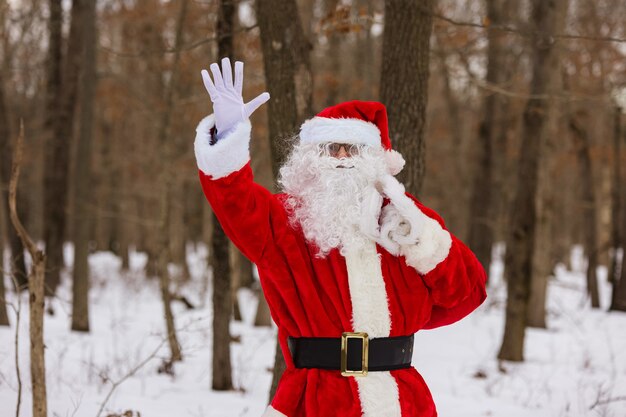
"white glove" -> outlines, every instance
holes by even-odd
[[[419,243],[419,235],[421,234],[426,217],[419,209],[411,199],[405,195],[405,190],[403,185],[391,175],[385,175],[377,185],[377,187],[382,194],[390,199],[390,203],[382,209],[381,218],[379,243],[388,250],[391,254],[398,254],[403,245],[408,246],[414,245]]]
[[[201,72],[204,84],[210,96],[213,106],[218,139],[223,137],[239,123],[248,119],[255,110],[264,103],[269,100],[270,96],[267,92],[262,93],[252,100],[244,104],[242,95],[243,75],[243,63],[239,61],[235,61],[235,78],[233,83],[231,64],[229,58],[222,58],[222,73],[217,63],[212,63],[210,66],[215,81],[213,82],[210,77],[207,70],[203,69]]]

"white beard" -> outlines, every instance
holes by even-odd
[[[280,170],[279,183],[287,196],[286,203],[292,225],[301,227],[306,239],[318,247],[318,256],[325,256],[330,250],[338,248],[344,256],[348,251],[362,247],[366,243],[376,239],[379,227],[378,223],[383,199],[377,182],[387,174],[384,156],[384,150],[365,146],[358,156],[338,159],[327,155],[315,144],[297,144],[285,165]]]

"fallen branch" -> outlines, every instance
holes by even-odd
[[[618,397],[608,398],[604,400],[597,399],[594,404],[591,405],[589,409],[592,410],[597,406],[599,405],[603,405],[608,404],[613,402],[626,401],[626,396],[620,396]]]
[[[119,380],[112,382],[112,386],[104,400],[101,405],[96,417],[100,417],[102,413],[105,406],[118,386],[138,372],[142,368],[152,359],[154,358],[163,345],[167,342],[168,338],[164,338],[157,346],[152,352],[152,353],[119,379]]]
[[[128,379],[133,376],[151,360],[156,357],[157,354],[161,348],[165,343],[169,341],[169,333],[162,338],[162,339],[153,351],[145,358],[129,371],[116,381],[112,381],[107,377],[108,380],[112,382],[112,386],[104,400],[101,405],[96,417],[100,417],[103,411],[105,406],[115,391],[122,383]],[[196,319],[198,320],[193,320],[177,331],[183,331],[192,324],[198,321],[201,321],[201,319]]]

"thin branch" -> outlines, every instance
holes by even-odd
[[[465,27],[483,30],[495,30],[513,34],[524,37],[532,38],[539,32],[530,30],[524,30],[513,26],[465,21],[458,20],[437,12],[432,12],[424,8],[423,12],[428,13],[434,18],[448,23],[454,26]],[[566,33],[561,33],[550,36],[555,39],[592,41],[619,43],[626,43],[626,38],[611,36],[602,36],[578,34]],[[366,20],[374,24],[379,24],[384,25],[384,21],[372,17],[358,16],[358,20]]]
[[[113,384],[109,392],[102,403],[96,417],[100,417],[102,413],[105,406],[117,388],[121,384],[128,379],[133,376],[151,360],[156,357],[157,353],[166,342],[168,342],[169,336],[169,332],[166,336],[165,335],[157,346],[151,353],[128,372],[116,381],[111,384]],[[182,331],[186,329],[191,325],[202,320],[202,318],[195,319],[197,320],[192,320],[180,329],[177,331]]]
[[[16,412],[15,416],[19,417],[21,405],[22,387],[21,372],[19,364],[19,332],[21,312],[21,293],[19,290],[19,285],[15,277],[11,274],[10,276],[14,283],[14,288],[18,288],[18,291],[16,292],[17,300],[17,308],[13,307],[15,311],[16,315],[16,324],[14,344],[15,352],[15,365],[18,384],[18,392],[16,408]]]
[[[608,404],[614,402],[626,401],[626,396],[617,396],[619,397],[608,398],[604,400],[597,399],[588,409],[593,410],[596,406]]]
[[[23,119],[20,119],[20,129],[18,139],[14,150],[9,189],[9,198],[10,218],[18,234],[34,260],[38,251],[38,249],[28,234],[21,222],[17,214],[16,201],[17,187],[22,159],[23,149],[24,130]]]
[[[160,55],[163,54],[186,52],[208,43],[216,42],[227,36],[231,36],[233,34],[251,31],[259,26],[255,24],[255,25],[244,27],[231,33],[227,33],[199,40],[183,45],[176,47],[140,52],[127,52],[117,51],[101,44],[100,48],[107,52],[122,58],[138,58],[156,54]]]
[[[151,360],[155,357],[163,345],[167,342],[168,338],[165,336],[153,351],[143,360],[123,376],[118,380],[113,382],[112,386],[104,400],[101,405],[96,417],[100,417],[102,413],[105,406],[118,386],[138,372],[142,368]]]
[[[511,33],[527,37],[533,36],[536,33],[532,31],[525,31],[515,27],[505,25],[487,24],[474,22],[462,21],[457,20],[433,11],[432,16],[437,19],[442,20],[455,26],[470,27],[485,30],[498,30],[504,32]],[[626,38],[587,35],[563,33],[551,35],[553,38],[558,39],[579,40],[626,43]]]

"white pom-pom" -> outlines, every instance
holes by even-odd
[[[401,172],[405,164],[405,161],[402,155],[398,152],[394,150],[389,150],[385,152],[385,158],[388,172],[392,175],[396,175]]]

